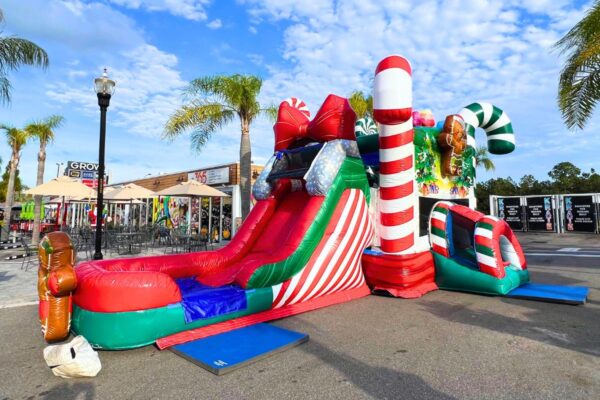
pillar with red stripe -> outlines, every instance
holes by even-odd
[[[374,118],[379,124],[379,143],[380,175],[379,206],[380,210],[379,227],[381,250],[386,253],[398,253],[411,251],[415,243],[415,218],[416,214],[414,196],[414,173],[413,160],[414,156],[412,110],[412,75],[410,63],[404,57],[393,55],[382,60],[376,68],[374,84]]]

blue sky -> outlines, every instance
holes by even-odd
[[[4,34],[14,34],[33,40],[48,51],[52,65],[45,71],[26,67],[9,76],[13,85],[12,105],[0,109],[0,121],[18,126],[51,114],[65,115],[66,124],[57,131],[57,139],[48,149],[46,180],[56,175],[56,162],[97,160],[99,112],[91,82],[106,66],[118,85],[108,114],[107,163],[113,182],[154,174],[190,169],[237,160],[239,152],[239,129],[236,123],[216,134],[201,153],[191,152],[187,135],[169,143],[159,138],[166,119],[182,103],[181,90],[189,80],[206,75],[238,73],[259,74],[264,80],[261,102],[269,106],[293,95],[305,100],[314,114],[327,94],[347,95],[355,89],[369,90],[374,68],[380,59],[393,53],[405,55],[413,64],[415,108],[431,108],[438,120],[475,100],[488,101],[504,109],[513,121],[518,149],[510,155],[493,157],[498,169],[493,173],[479,172],[480,179],[498,176],[520,177],[528,172],[542,179],[555,163],[569,159],[585,170],[600,168],[597,152],[600,147],[600,112],[592,119],[584,131],[568,132],[562,123],[555,101],[558,76],[562,60],[550,46],[581,18],[591,2],[552,0],[355,1],[267,0],[3,0]],[[272,152],[273,134],[269,123],[261,118],[251,128],[254,162],[264,162]],[[26,146],[20,166],[23,182],[32,186],[35,180],[37,142]],[[11,154],[3,141],[0,147],[3,169]],[[478,143],[485,144],[484,132],[479,132]]]

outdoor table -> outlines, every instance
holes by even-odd
[[[140,236],[142,234],[139,232],[122,232],[115,235],[123,237],[126,239],[128,250],[125,254],[133,254],[132,248],[133,240],[136,236]]]

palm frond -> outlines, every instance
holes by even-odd
[[[55,135],[54,130],[59,127],[62,126],[65,120],[63,116],[57,115],[52,115],[42,120],[30,123],[25,127],[25,131],[32,137],[37,138],[40,142],[40,144],[44,146],[48,143],[54,140]]]
[[[1,69],[0,72],[0,104],[6,104],[10,102],[10,92],[12,87],[9,80],[3,75]]]
[[[571,129],[576,128],[583,129],[586,123],[589,119],[597,103],[600,99],[600,55],[583,63],[577,60],[580,55],[574,54],[571,61],[563,70],[560,77],[558,101],[561,112],[566,125]]]
[[[22,65],[27,65],[38,66],[44,68],[48,67],[49,61],[47,53],[40,47],[34,43],[28,40],[15,37],[4,37],[0,39],[0,69],[5,70],[15,70]]]
[[[489,154],[487,148],[482,146],[478,146],[475,151],[475,163],[476,167],[483,166],[486,171],[491,171],[495,170],[495,166],[493,162],[489,157]]]
[[[274,122],[277,120],[278,112],[278,107],[272,105],[260,111],[267,117],[267,118],[270,122]]]
[[[216,103],[205,103],[196,101],[184,106],[178,110],[170,117],[165,126],[163,134],[163,138],[172,139],[188,131],[193,129],[191,136],[191,144],[194,149],[198,150],[202,148],[213,133],[233,120],[237,114],[233,111],[225,108],[222,104]]]
[[[558,104],[567,127],[571,129],[578,128],[582,129],[591,116],[596,104],[600,99],[600,0],[596,0],[584,18],[579,22],[561,39],[553,46],[564,54],[568,54],[568,58],[561,73],[559,83]]]

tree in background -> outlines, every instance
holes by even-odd
[[[573,194],[582,193],[600,193],[600,175],[593,169],[588,172],[582,172],[581,169],[570,162],[562,162],[555,165],[548,174],[550,180],[539,181],[532,175],[524,175],[517,184],[512,178],[498,178],[478,183],[475,189],[475,193],[477,200],[477,209],[485,214],[489,213],[489,195],[496,195],[502,196],[529,195]]]
[[[44,181],[44,177],[46,157],[46,148],[48,144],[54,140],[55,135],[54,130],[62,125],[64,121],[64,117],[57,115],[53,115],[42,120],[33,122],[27,125],[25,129],[29,136],[38,140],[39,144],[37,178],[36,185],[41,185]],[[40,228],[41,218],[42,196],[35,196],[34,217],[34,222],[32,236],[32,245],[37,245],[39,241]]]
[[[483,167],[487,171],[495,171],[495,166],[489,155],[487,148],[483,146],[478,146],[476,149],[474,157],[475,157],[475,163],[476,167]]]
[[[367,116],[373,118],[373,95],[366,95],[360,91],[353,91],[348,100],[350,104],[357,116],[357,119],[363,118]]]
[[[5,125],[0,125],[0,129],[5,131],[8,143],[11,149],[11,155],[9,173],[9,177],[7,186],[5,207],[4,220],[0,236],[0,240],[7,240],[10,229],[10,218],[14,199],[15,179],[16,173],[20,159],[21,151],[28,139],[28,134],[25,130]]]
[[[561,72],[559,83],[558,103],[564,120],[568,128],[576,128],[583,129],[590,117],[596,104],[600,99],[600,0],[596,0],[586,16],[578,23],[561,39],[555,45],[563,54],[567,54],[568,58]]]
[[[8,163],[5,168],[5,170],[1,177],[0,184],[0,202],[5,202],[6,200],[7,191],[10,173],[10,163]],[[24,190],[24,186],[21,181],[20,176],[20,172],[17,168],[15,175],[14,182],[14,186],[15,200],[18,193],[20,193]]]
[[[278,111],[273,107],[263,108],[257,100],[262,86],[262,81],[259,77],[235,74],[230,76],[214,76],[199,78],[192,81],[185,92],[192,99],[173,114],[165,125],[164,137],[172,139],[191,129],[191,143],[193,148],[199,151],[215,132],[239,118],[241,130],[240,153],[240,183],[242,198],[242,218],[246,218],[250,210],[251,188],[251,156],[250,125],[259,115],[264,114],[274,119]]]
[[[31,41],[14,36],[4,36],[0,29],[0,103],[10,103],[11,84],[7,76],[10,71],[14,71],[23,65],[28,65],[46,68],[49,62],[47,54],[43,49]],[[4,23],[4,15],[0,8],[0,24]]]

